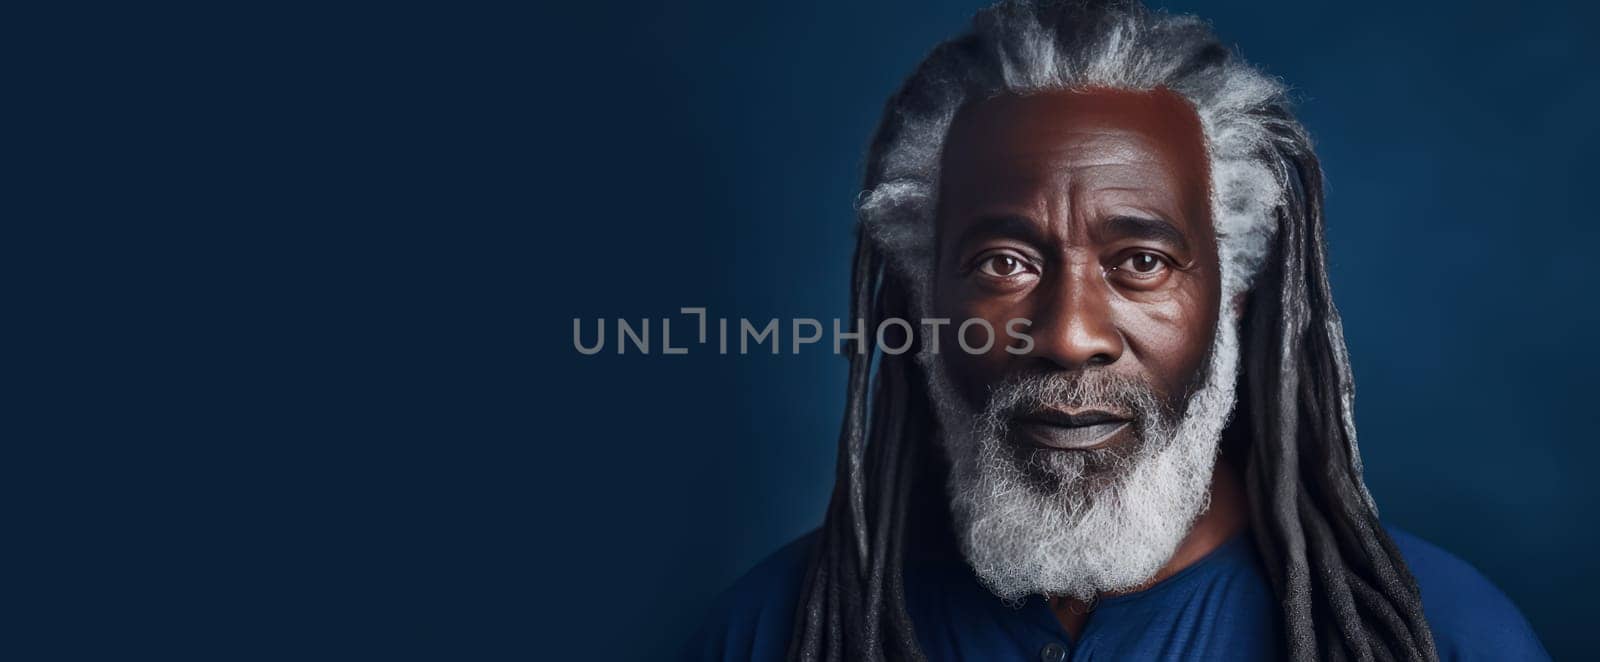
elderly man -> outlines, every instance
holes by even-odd
[[[860,212],[852,314],[872,327],[884,319],[982,320],[987,328],[1025,330],[975,352],[950,351],[975,325],[927,324],[916,333],[914,354],[853,352],[837,484],[823,526],[759,565],[726,595],[689,649],[690,659],[1242,660],[1539,659],[1548,657],[1515,607],[1471,566],[1424,542],[1383,525],[1364,485],[1351,412],[1351,375],[1325,269],[1320,166],[1278,83],[1236,59],[1198,19],[1152,13],[1135,4],[1083,2],[1006,3],[978,14],[971,32],[936,48],[892,99],[871,148]]]

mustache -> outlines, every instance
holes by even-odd
[[[1077,372],[1025,373],[1010,376],[992,387],[982,417],[991,424],[1002,424],[1017,416],[1047,412],[1098,412],[1135,419],[1144,422],[1170,419],[1172,413],[1150,385],[1139,379],[1103,370],[1086,370]]]

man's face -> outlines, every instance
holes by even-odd
[[[997,97],[963,109],[952,125],[943,156],[938,215],[934,309],[937,317],[987,320],[1000,339],[1011,319],[1031,320],[1032,350],[1017,356],[1021,342],[998,343],[978,356],[957,349],[955,325],[943,327],[939,346],[955,388],[970,408],[982,412],[994,393],[1023,378],[1092,373],[1120,383],[1140,385],[1170,412],[1179,411],[1201,373],[1216,330],[1220,279],[1208,194],[1207,160],[1198,116],[1178,95],[1165,90],[1142,92],[1098,90]],[[1083,450],[1114,452],[1135,442],[1135,413],[1111,401],[1102,406],[1040,406],[1009,413],[1007,438],[1021,450],[1070,453]],[[971,347],[983,346],[982,328],[973,327],[967,339]]]
[[[1032,349],[1014,355],[1002,342],[980,355],[968,354],[957,342],[955,325],[941,326],[940,352],[922,354],[950,468],[948,488],[953,521],[966,559],[993,593],[1013,600],[1032,593],[1090,598],[1103,591],[1126,589],[1146,580],[1168,559],[1205,505],[1219,438],[1233,406],[1239,347],[1232,319],[1218,326],[1220,276],[1209,208],[1207,163],[1199,120],[1183,100],[1168,92],[1095,91],[996,98],[962,110],[951,127],[943,158],[934,289],[935,314],[955,320],[982,318],[998,331],[1015,319],[1031,320]],[[983,347],[987,338],[968,337],[967,347]]]

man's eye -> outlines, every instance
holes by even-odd
[[[1168,268],[1168,263],[1163,257],[1155,253],[1147,252],[1139,252],[1131,255],[1115,266],[1114,269],[1136,277],[1145,278],[1158,275]]]
[[[1009,278],[1027,272],[1029,267],[1020,257],[1010,254],[994,254],[980,259],[978,266],[979,271],[984,275],[996,278]]]

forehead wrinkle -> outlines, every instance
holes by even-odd
[[[975,211],[1000,212],[1032,217],[1042,223],[1054,225],[1050,219],[1074,225],[1070,217],[1103,208],[1160,207],[1176,204],[1175,193],[1162,184],[1166,170],[1153,163],[1129,163],[1117,160],[1088,163],[1063,163],[1034,169],[1022,168],[1013,173],[1004,168],[974,168],[971,173],[977,176],[964,180],[946,200],[946,210],[970,213]],[[1161,215],[1181,213],[1176,208]],[[1120,196],[1109,199],[1099,197],[1107,194]]]

